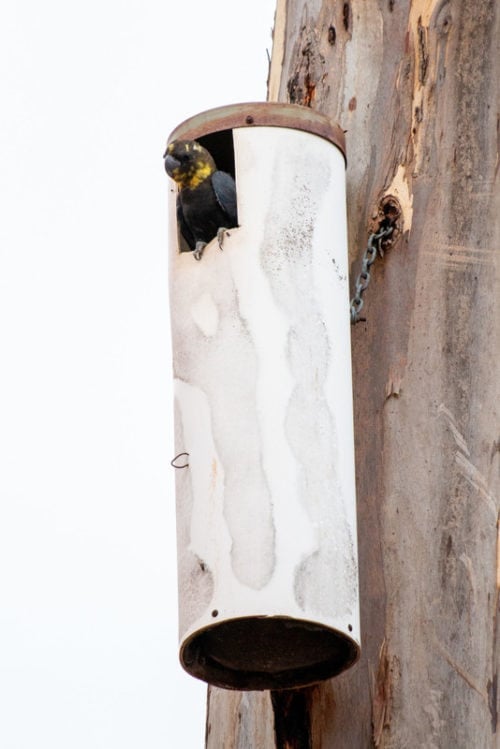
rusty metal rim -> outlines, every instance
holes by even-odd
[[[178,139],[194,139],[225,130],[243,127],[283,127],[305,131],[324,138],[334,144],[346,158],[345,138],[343,130],[325,116],[309,108],[298,105],[270,102],[255,102],[235,104],[211,109],[196,115],[184,121],[174,129],[168,138],[168,142]]]

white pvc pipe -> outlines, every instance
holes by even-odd
[[[295,686],[328,677],[351,665],[359,655],[359,616],[345,189],[344,155],[328,140],[307,132],[279,126],[233,129],[239,224],[225,239],[223,252],[213,240],[206,248],[201,261],[177,250],[174,191],[170,207],[170,294],[175,391],[176,451],[189,453],[189,468],[177,471],[177,496],[181,661],[189,672],[214,684],[242,689]]]

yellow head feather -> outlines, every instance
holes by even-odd
[[[211,175],[216,169],[215,163],[209,152],[196,141],[181,140],[174,141],[167,146],[165,157],[172,157],[169,165],[167,158],[166,163],[167,172],[174,179],[181,189],[187,188],[194,189]]]

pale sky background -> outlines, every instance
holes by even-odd
[[[183,119],[211,107],[243,101],[264,100],[275,0],[234,1],[91,0],[78,4],[61,0],[13,0],[3,5],[0,29],[0,558],[0,748],[11,749],[199,749],[204,743],[206,686],[184,674],[178,662],[176,568],[172,423],[172,385],[167,286],[167,181],[161,158],[168,133]]]

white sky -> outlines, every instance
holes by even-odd
[[[241,101],[264,100],[275,0],[145,1],[92,0],[78,4],[60,0],[14,0],[3,5],[0,32],[0,459],[0,746],[4,749],[196,749],[204,744],[206,686],[186,675],[178,664],[176,571],[172,453],[171,365],[167,288],[167,181],[161,158],[168,133],[183,119],[207,108]]]

